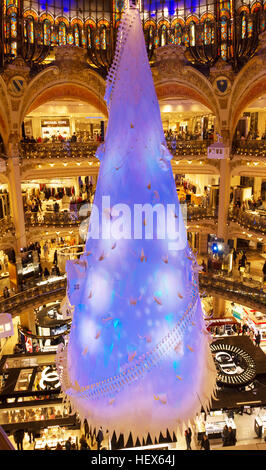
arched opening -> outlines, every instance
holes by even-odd
[[[207,148],[215,139],[216,122],[214,114],[210,107],[200,101],[198,96],[191,90],[183,88],[174,94],[170,93],[171,89],[166,88],[157,89],[163,127],[168,147],[173,156],[172,167],[179,199],[184,208],[184,214],[190,243],[197,251],[201,245],[201,251],[207,253],[208,237],[202,234],[200,226],[195,227],[196,219],[200,225],[206,217],[213,221],[215,231],[215,218],[217,214],[218,206],[217,189],[219,182],[219,172],[206,162]]]
[[[248,106],[249,106],[256,100],[264,96],[266,92],[266,77],[259,77],[257,80],[252,82],[252,84],[248,85],[246,89],[237,102],[237,105],[233,113],[232,118],[232,135],[235,135],[236,126],[242,114]],[[245,80],[244,76],[243,74],[242,79]]]
[[[104,140],[104,133],[106,126],[106,114],[96,101],[92,102],[82,96],[58,96],[56,93],[42,96],[38,103],[34,102],[26,113],[24,120],[25,137],[21,145],[23,152],[23,160],[28,159],[29,163],[36,158],[38,162],[37,169],[32,172],[22,171],[22,192],[26,225],[29,229],[33,226],[43,227],[47,226],[64,227],[69,226],[70,236],[74,234],[73,230],[77,231],[75,225],[81,221],[80,211],[84,204],[92,202],[96,184],[95,171],[89,164],[100,142]]]

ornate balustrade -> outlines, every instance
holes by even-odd
[[[37,143],[20,143],[19,146],[20,155],[22,159],[32,159],[79,158],[91,158],[95,157],[95,153],[100,143],[96,141],[90,141],[86,142],[59,142]],[[167,142],[168,147],[173,156],[184,157],[190,157],[188,156],[202,158],[207,156],[207,148],[212,142],[208,140],[172,140]]]
[[[204,219],[215,219],[219,216],[218,215],[217,209],[209,208],[210,207],[196,206],[187,206],[187,222],[192,221]]]
[[[201,292],[205,291],[211,295],[220,295],[225,298],[258,310],[266,313],[266,292],[260,286],[260,282],[251,281],[239,282],[232,279],[229,279],[224,276],[211,275],[210,273],[199,273],[199,284]],[[51,278],[45,281],[39,281],[32,283],[32,287],[19,293],[13,295],[6,299],[0,299],[0,312],[7,312],[17,314],[29,307],[29,305],[37,302],[40,303],[45,302],[47,297],[50,299],[53,297],[57,299],[64,297],[66,288],[66,276],[60,276]],[[77,259],[82,253],[82,246],[80,246],[80,250],[75,253],[65,253],[67,259]]]
[[[56,227],[61,226],[61,227],[66,226],[80,225],[80,223],[86,219],[89,215],[82,217],[78,211],[72,211],[68,212],[25,212],[25,225],[29,227],[30,226],[52,226]]]
[[[15,228],[13,220],[11,217],[6,217],[8,218],[4,218],[0,219],[0,237],[8,233],[14,234],[15,232]]]
[[[53,295],[59,296],[63,297],[66,287],[66,278],[63,276],[59,276],[61,277],[47,279],[46,281],[42,281],[38,280],[36,283],[32,283],[34,287],[31,287],[23,291],[10,296],[9,298],[2,298],[0,301],[0,312],[19,313],[20,310],[27,308],[30,303],[37,301],[41,303],[45,301],[45,297]]]
[[[100,143],[96,141],[89,141],[87,142],[59,142],[37,143],[20,143],[19,146],[20,155],[22,159],[54,159],[59,158],[63,159],[80,158],[95,158],[95,152]]]
[[[263,313],[266,312],[266,292],[260,287],[259,283],[251,282],[250,283],[246,282],[244,283],[228,279],[222,276],[212,276],[208,273],[201,273],[199,276],[199,283],[201,291],[205,290],[211,294],[217,294],[235,302],[245,305],[252,308],[256,307],[255,308]]]
[[[167,141],[168,148],[174,157],[182,157],[207,158],[207,148],[212,142],[208,140],[180,140],[176,139],[178,140],[173,140]]]
[[[264,234],[266,234],[266,212],[264,214],[259,211],[244,211],[240,209],[235,208],[229,210],[229,220],[233,221],[243,226],[248,229]]]
[[[266,156],[266,140],[240,140],[233,143],[233,154],[237,156],[249,157],[265,158]]]

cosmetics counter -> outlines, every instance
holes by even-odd
[[[237,321],[234,317],[226,317],[228,318],[224,318],[216,319],[206,318],[205,322],[207,329],[213,336],[218,337],[230,336],[231,335],[236,334],[235,327],[236,327],[238,322]]]
[[[254,429],[256,433],[259,438],[264,438],[266,441],[266,409],[262,408],[259,413],[256,417],[254,423]]]
[[[246,323],[250,329],[253,333],[253,340],[255,340],[255,335],[260,331],[262,345],[266,345],[266,314],[263,313],[245,306],[234,303],[232,309],[232,313],[235,318],[243,324]]]
[[[235,437],[236,435],[236,427],[235,423],[233,419],[228,417],[227,414],[220,411],[209,412],[205,420],[205,414],[201,413],[196,420],[196,429],[198,442],[201,442],[204,433],[206,433],[209,439],[220,439],[222,436],[222,432],[225,425],[232,428]]]
[[[66,427],[54,426],[49,426],[46,428],[41,430],[40,437],[35,439],[34,446],[34,450],[44,450],[48,448],[54,451],[59,443],[65,449],[65,444],[69,437],[68,431]],[[73,437],[72,435],[71,444],[77,449],[78,447],[78,437]]]

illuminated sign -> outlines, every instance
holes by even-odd
[[[41,126],[44,127],[68,127],[70,126],[70,122],[69,119],[56,119],[52,120],[41,120]]]
[[[217,371],[217,382],[225,385],[234,386],[246,385],[256,378],[256,367],[255,362],[251,356],[245,351],[235,346],[224,343],[212,343],[210,347],[213,356]]]
[[[41,374],[41,378],[39,384],[41,389],[44,390],[49,389],[51,388],[56,389],[60,387],[60,384],[59,377],[56,370],[51,366],[48,366],[43,370]]]

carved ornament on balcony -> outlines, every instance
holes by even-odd
[[[163,79],[164,77],[175,76],[178,74],[182,74],[184,67],[187,63],[184,57],[184,51],[185,47],[181,46],[177,47],[174,45],[166,45],[168,46],[161,47],[155,50],[155,61],[154,66],[152,69],[153,74],[156,79],[159,78]]]

